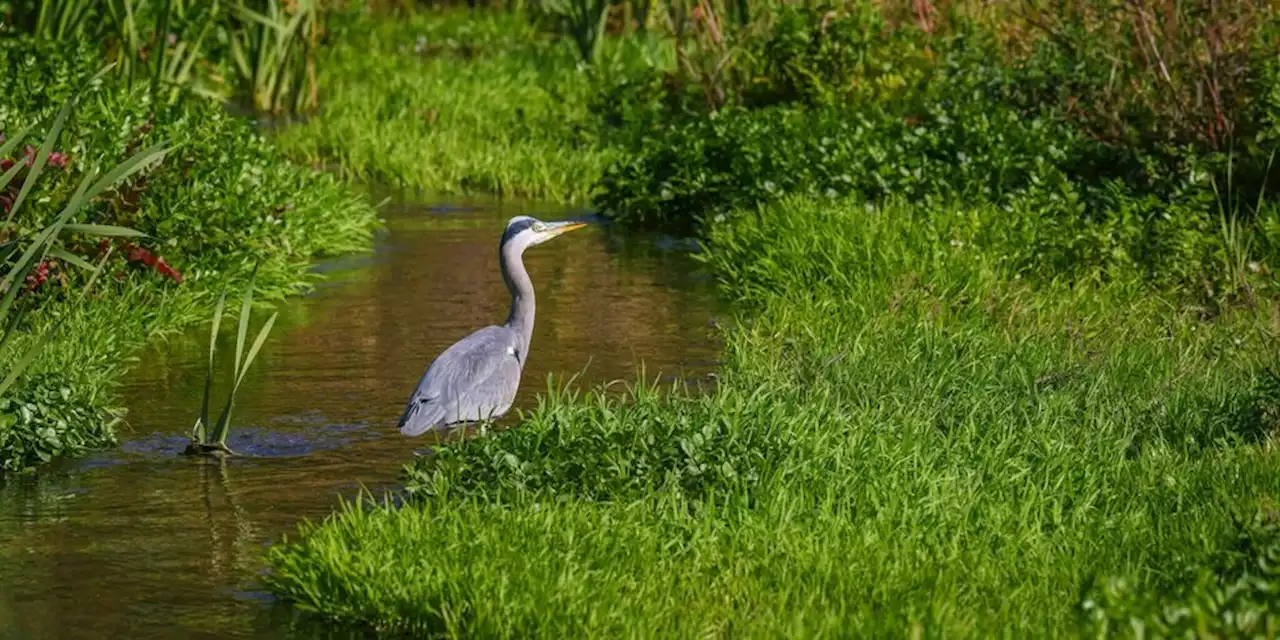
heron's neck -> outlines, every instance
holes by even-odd
[[[533,285],[522,260],[522,250],[518,247],[507,246],[500,249],[500,261],[503,277],[512,297],[511,309],[504,326],[516,332],[520,339],[520,350],[519,357],[521,364],[525,362],[533,331],[536,304]]]

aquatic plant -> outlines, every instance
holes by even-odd
[[[257,270],[256,266],[246,286],[240,311],[236,341],[234,367],[232,371],[232,383],[223,408],[216,422],[210,422],[209,405],[214,374],[218,334],[226,298],[226,291],[222,293],[215,308],[211,327],[208,362],[200,412],[192,431],[192,441],[184,451],[184,455],[234,455],[225,443],[230,429],[235,399],[246,374],[270,332],[279,314],[275,311],[263,324],[246,354],[245,349]]]

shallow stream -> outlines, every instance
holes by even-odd
[[[230,446],[244,455],[222,463],[179,456],[201,402],[208,327],[146,350],[123,393],[130,426],[122,430],[120,447],[0,485],[0,638],[227,638],[346,637],[345,631],[305,624],[260,588],[262,549],[305,519],[320,519],[332,512],[340,496],[354,496],[362,486],[375,490],[395,488],[401,467],[424,442],[399,436],[394,423],[419,376],[438,352],[473,330],[504,319],[509,301],[496,264],[496,244],[506,219],[521,212],[549,220],[575,217],[573,212],[508,203],[461,201],[446,205],[390,204],[384,211],[388,229],[373,253],[319,264],[329,276],[312,294],[289,301],[239,394]],[[530,250],[525,257],[539,296],[534,339],[516,407],[529,411],[552,373],[559,377],[581,374],[578,386],[634,377],[641,362],[648,376],[696,380],[713,371],[719,350],[712,324],[716,306],[712,282],[698,271],[685,242],[594,225]],[[224,339],[220,353],[228,355],[234,343]]]

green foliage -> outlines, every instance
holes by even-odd
[[[709,398],[663,397],[656,388],[641,386],[620,397],[596,392],[582,399],[552,390],[523,426],[432,451],[407,470],[409,494],[469,500],[517,503],[526,499],[577,499],[627,502],[657,493],[677,493],[696,500],[721,498],[754,489],[768,480],[763,471],[780,463],[791,446],[792,434],[781,428],[748,428],[750,424],[770,424],[769,396],[763,395],[746,407],[730,407]]]
[[[1002,207],[1016,217],[1033,252],[1023,265],[1051,277],[1111,277],[1118,272],[1143,272],[1158,287],[1178,289],[1215,307],[1256,286],[1276,257],[1276,212],[1263,188],[1272,165],[1264,133],[1226,154],[1168,133],[1168,114],[1115,114],[1132,133],[1122,145],[1082,124],[1057,106],[1073,102],[1059,90],[1070,84],[1062,73],[1102,74],[1071,56],[1106,57],[1101,49],[1063,49],[1050,38],[1032,53],[1007,62],[993,35],[975,23],[956,22],[946,34],[884,29],[876,10],[819,13],[800,8],[776,13],[761,44],[741,54],[755,82],[739,88],[727,107],[709,112],[698,108],[688,89],[642,76],[618,82],[592,106],[625,148],[597,185],[595,201],[608,215],[631,224],[699,233],[707,221],[754,208],[790,193],[823,199],[850,195],[875,203],[893,198]],[[1234,117],[1253,132],[1267,126],[1265,100],[1242,97]],[[1265,58],[1254,64],[1255,75],[1271,68]]]
[[[327,175],[291,165],[248,124],[209,101],[190,97],[156,104],[145,86],[130,87],[115,73],[92,79],[98,65],[92,45],[69,45],[10,37],[0,41],[0,64],[11,72],[0,78],[0,131],[11,137],[30,126],[33,140],[46,134],[62,102],[78,92],[84,95],[78,108],[68,113],[55,148],[66,164],[23,183],[31,192],[14,211],[8,238],[34,238],[53,226],[81,185],[167,138],[175,145],[165,162],[140,175],[124,176],[114,189],[83,203],[76,220],[100,226],[68,226],[64,253],[49,253],[50,275],[37,294],[23,297],[23,317],[11,340],[0,348],[0,362],[16,362],[39,345],[39,335],[55,335],[30,363],[29,375],[60,373],[62,383],[76,389],[72,399],[92,398],[93,405],[67,409],[69,415],[97,416],[67,426],[62,442],[77,442],[71,432],[100,433],[112,420],[110,387],[125,374],[125,358],[147,338],[204,320],[217,290],[245,276],[254,264],[263,263],[258,278],[261,295],[275,297],[298,290],[313,278],[306,270],[312,258],[366,248],[376,218],[368,204]],[[26,423],[29,411],[10,427],[1,456],[10,472],[41,462],[34,448],[19,441],[40,431]],[[102,262],[104,271],[111,274],[82,305],[76,303],[88,277],[73,268],[75,256]],[[135,229],[148,237],[132,239],[118,251],[98,245],[93,236],[115,226]],[[24,166],[20,153],[14,167]]]
[[[1090,587],[1081,606],[1089,634],[1098,637],[1106,635],[1148,633],[1161,637],[1273,637],[1280,633],[1280,611],[1275,604],[1280,598],[1280,525],[1275,511],[1258,512],[1252,521],[1240,524],[1236,542],[1219,553],[1208,566],[1196,571],[1190,579],[1168,593],[1153,593],[1137,588],[1136,581],[1112,577]]]
[[[286,3],[264,0],[253,2],[240,0],[227,8],[234,20],[225,30],[231,58],[238,73],[243,91],[249,94],[254,108],[271,112],[304,112],[317,106],[317,92],[314,50],[318,43],[321,17],[320,0],[296,0]]]
[[[166,153],[163,142],[144,149],[102,175],[87,171],[74,194],[67,199],[56,219],[29,238],[13,231],[11,224],[42,175],[69,115],[74,111],[76,101],[73,97],[62,105],[39,149],[31,154],[30,166],[23,171],[26,161],[16,163],[0,177],[0,193],[8,188],[19,172],[23,173],[21,187],[13,197],[5,196],[7,212],[0,230],[7,239],[0,247],[0,351],[10,344],[31,305],[30,299],[47,276],[46,258],[55,257],[67,264],[82,267],[93,274],[81,293],[86,295],[93,288],[106,260],[105,255],[95,266],[65,249],[63,233],[72,233],[137,237],[138,232],[123,227],[73,223],[88,202],[129,176],[147,168]],[[72,399],[65,386],[58,386],[55,392],[43,385],[47,377],[22,386],[30,392],[24,397],[10,399],[8,394],[23,378],[29,368],[58,330],[59,322],[36,333],[23,350],[13,349],[14,355],[0,372],[0,401],[9,400],[0,411],[7,409],[13,416],[0,415],[0,437],[13,443],[0,442],[0,469],[21,467],[34,461],[47,462],[52,456],[67,452],[78,452],[89,446],[109,440],[109,427],[87,427],[84,434],[75,433],[66,417],[95,420],[90,411],[62,411],[49,405],[50,401]],[[25,129],[0,145],[0,157],[5,156],[24,139]],[[19,301],[19,295],[26,293],[26,299]],[[108,438],[100,433],[107,429]]]
[[[175,105],[153,105],[145,89],[124,87],[112,80],[68,118],[62,150],[70,157],[68,168],[38,193],[53,200],[70,191],[79,172],[121,161],[130,152],[167,138],[178,150],[163,167],[126,187],[127,196],[95,203],[91,209],[94,222],[132,227],[162,242],[154,247],[184,271],[200,272],[252,267],[245,256],[260,255],[269,259],[272,269],[297,269],[297,256],[332,254],[364,247],[372,215],[361,201],[340,187],[332,177],[292,166],[247,122],[206,101],[188,99]],[[15,71],[0,80],[0,130],[9,131],[51,119],[59,104],[90,76],[92,50],[85,45],[67,48],[57,44],[27,40],[0,41],[0,64]],[[40,228],[52,210],[36,205],[15,220],[21,233]]]
[[[153,97],[175,103],[186,88],[219,100],[242,95],[256,109],[273,112],[308,110],[317,106],[313,50],[319,41],[321,16],[317,1],[309,0],[282,3],[271,0],[215,0],[207,3],[188,0],[11,0],[0,5],[8,30],[66,46],[87,41],[116,65],[129,84],[140,81],[148,86]]]
[[[80,455],[115,443],[115,417],[101,410],[102,399],[68,376],[56,373],[44,373],[22,378],[17,387],[0,398],[0,470],[19,470],[47,462],[58,457]]]
[[[696,398],[643,385],[619,399],[550,393],[518,429],[438,446],[406,470],[415,498],[404,506],[351,507],[270,552],[273,590],[328,616],[394,630],[490,636],[872,635],[896,635],[915,626],[937,635],[1027,635],[1077,628],[1081,593],[1094,575],[1135,575],[1142,590],[1171,594],[1181,578],[1237,544],[1233,516],[1252,510],[1276,482],[1264,379],[1275,354],[1254,329],[1266,312],[1235,309],[1208,323],[1193,311],[1178,311],[1134,277],[1074,286],[1022,281],[1008,251],[1026,238],[1014,217],[960,206],[929,208],[915,203],[867,208],[861,203],[794,198],[714,225],[706,258],[741,305],[714,391]]]
[[[1001,202],[1032,187],[1043,193],[1055,193],[1068,183],[1062,165],[1074,150],[1062,131],[1051,123],[979,100],[937,101],[915,115],[904,115],[901,109],[870,105],[855,110],[833,107],[812,110],[778,107],[750,110],[739,108],[723,109],[708,117],[683,119],[657,126],[641,138],[636,149],[609,168],[597,187],[596,203],[611,216],[629,223],[692,229],[707,218],[749,208],[785,194],[805,194],[818,197],[856,195],[876,201],[887,197],[961,199],[968,202]]]
[[[535,9],[559,23],[564,31],[570,36],[583,60],[587,63],[592,64],[599,62],[605,36],[605,28],[609,10],[612,5],[617,4],[616,0],[541,0],[535,3]]]
[[[976,202],[1004,202],[1009,195],[1029,189],[1060,192],[1068,176],[1090,161],[1089,148],[1062,125],[1004,103],[1009,88],[1005,72],[987,62],[996,53],[989,38],[962,33],[936,43],[938,62],[928,68],[897,52],[914,50],[908,38],[883,36],[874,19],[862,13],[835,19],[826,29],[859,37],[818,39],[816,17],[795,18],[809,29],[779,27],[775,38],[765,42],[759,71],[761,79],[737,101],[746,106],[726,108],[704,115],[692,110],[651,109],[643,115],[603,113],[613,124],[644,131],[621,136],[632,143],[623,158],[609,169],[598,186],[596,202],[611,216],[640,224],[695,228],[700,221],[792,193],[826,196],[856,194],[866,198],[938,196]],[[633,98],[671,100],[650,92],[633,92]],[[852,73],[856,81],[839,78]]]
[[[739,308],[713,392],[697,397],[642,384],[624,394],[549,392],[517,429],[439,445],[407,467],[407,504],[352,505],[269,551],[274,591],[328,617],[391,631],[458,636],[757,636],[1030,635],[1116,632],[1134,622],[1161,629],[1274,630],[1274,537],[1251,528],[1243,540],[1235,518],[1265,506],[1276,485],[1276,349],[1262,301],[1275,293],[1266,271],[1280,219],[1255,188],[1252,168],[1226,190],[1226,155],[1100,140],[1043,96],[1081,57],[1024,52],[1006,59],[1006,35],[984,23],[936,29],[927,15],[916,33],[859,4],[757,3],[673,3],[676,61],[660,59],[642,73],[628,66],[590,103],[619,159],[601,181],[596,201],[625,222],[697,230],[706,241],[702,256]]]
[[[274,141],[292,157],[313,164],[332,164],[343,176],[436,193],[480,191],[561,201],[585,201],[591,184],[612,157],[598,142],[594,124],[585,107],[592,92],[590,78],[577,70],[577,62],[568,45],[543,42],[519,16],[485,16],[469,23],[454,14],[421,14],[402,22],[372,22],[357,16],[334,37],[337,42],[323,53],[320,82],[326,92],[324,113],[280,132]]]

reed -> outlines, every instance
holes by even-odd
[[[249,325],[257,269],[256,268],[247,285],[240,310],[231,387],[221,413],[216,422],[211,422],[209,411],[217,348],[217,340],[226,300],[226,291],[220,296],[214,311],[210,335],[209,356],[200,413],[192,432],[192,441],[184,451],[184,455],[235,455],[226,444],[236,395],[250,366],[256,357],[270,332],[278,316],[278,312],[273,312],[259,330],[246,354],[245,348]]]
[[[560,23],[564,32],[572,39],[577,50],[585,62],[594,64],[599,61],[610,9],[616,3],[612,0],[543,0],[536,5],[538,11]]]
[[[283,3],[270,0],[20,0],[12,4],[8,22],[16,30],[56,41],[81,38],[101,43],[108,56],[129,79],[149,81],[153,94],[172,102],[183,88],[220,100],[242,95],[257,110],[275,113],[308,110],[316,105],[316,74],[314,52],[322,32],[319,5],[315,0],[293,0]]]

